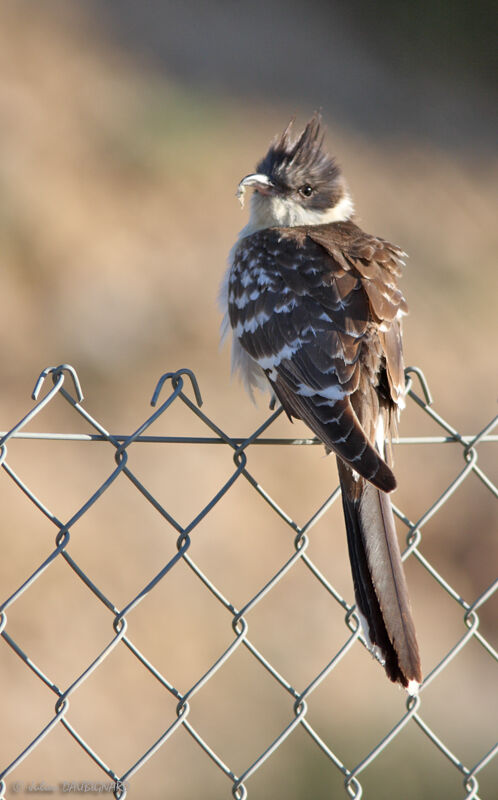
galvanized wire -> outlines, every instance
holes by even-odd
[[[464,436],[434,410],[430,392],[422,372],[417,368],[407,368],[407,394],[443,431],[445,435],[397,438],[396,445],[459,444],[462,463],[454,478],[416,521],[411,520],[398,508],[393,509],[407,530],[404,558],[414,558],[461,609],[465,631],[427,675],[418,696],[406,699],[406,712],[359,763],[346,766],[332,748],[315,730],[308,715],[308,699],[358,640],[365,644],[355,610],[326,578],[308,554],[309,532],[341,494],[337,487],[305,523],[300,526],[279,506],[248,468],[247,452],[258,445],[317,446],[316,439],[272,438],[264,435],[283,411],[279,407],[247,438],[231,437],[201,410],[202,400],[196,378],[188,368],[164,375],[159,380],[151,402],[154,412],[130,435],[113,435],[83,407],[81,384],[73,367],[65,364],[44,369],[38,378],[32,397],[35,405],[8,431],[0,434],[0,465],[5,475],[57,529],[53,549],[0,606],[0,631],[3,641],[19,657],[19,668],[28,668],[54,696],[54,713],[9,764],[0,765],[0,800],[6,795],[6,778],[59,725],[63,727],[88,756],[112,782],[114,798],[125,799],[131,779],[182,727],[227,779],[227,786],[236,800],[248,797],[251,778],[298,727],[305,731],[327,760],[343,775],[346,794],[358,800],[364,795],[359,777],[392,742],[406,725],[417,725],[431,743],[462,775],[462,799],[479,798],[478,774],[488,767],[498,748],[492,743],[473,765],[464,764],[420,714],[424,690],[472,640],[478,643],[490,658],[498,662],[498,654],[480,630],[478,611],[498,589],[498,579],[472,601],[463,598],[457,588],[450,585],[420,550],[423,528],[472,473],[497,498],[498,489],[478,463],[478,447],[498,443],[497,416],[478,431]],[[88,575],[68,552],[72,529],[121,475],[126,478],[176,532],[176,554],[120,609]],[[81,672],[69,686],[59,688],[9,634],[7,612],[19,598],[57,559],[63,559],[87,588],[111,613],[113,633],[101,651],[88,663],[81,664]],[[70,699],[121,643],[176,702],[176,718],[131,766],[117,774],[69,720]],[[129,637],[127,617],[174,568],[182,561],[224,609],[233,631],[233,639],[189,689],[180,693]],[[242,607],[236,608],[190,556],[191,534],[225,494],[243,478],[293,532],[293,552],[264,585]],[[341,647],[305,687],[295,688],[249,638],[247,616],[297,563],[301,563],[343,610],[348,633]],[[291,715],[283,730],[237,775],[188,719],[193,699],[240,647],[245,649],[289,698]],[[186,526],[181,525],[129,467],[127,450],[132,444],[155,442],[197,447],[213,443],[231,449],[234,467],[226,482]],[[22,438],[92,443],[105,442],[112,447],[116,466],[66,522],[59,520],[8,462],[8,448]],[[90,433],[27,432],[23,429],[58,395],[88,424]],[[210,430],[210,436],[160,436],[147,434],[148,428],[176,402],[181,402]],[[38,399],[49,375],[53,384],[42,398]],[[3,724],[15,725],[15,720],[3,720]],[[420,394],[412,385],[419,382]],[[66,388],[68,379],[73,391]]]

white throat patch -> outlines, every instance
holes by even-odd
[[[292,227],[304,225],[318,225],[349,220],[354,212],[354,205],[351,197],[347,191],[334,208],[323,210],[305,208],[297,201],[291,198],[283,198],[276,196],[263,196],[255,190],[251,199],[251,212],[249,222],[243,232],[244,237],[262,229],[272,227]]]

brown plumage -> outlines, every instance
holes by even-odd
[[[237,362],[263,371],[290,419],[301,418],[326,447],[337,456],[356,601],[370,646],[382,660],[389,678],[404,685],[421,681],[420,661],[389,495],[397,484],[391,466],[385,459],[384,440],[403,401],[404,379],[400,318],[408,308],[398,285],[404,255],[398,247],[362,231],[352,220],[348,193],[336,163],[323,153],[319,122],[310,123],[296,143],[291,141],[288,129],[259,164],[259,172],[241,181],[256,188],[252,215],[258,222],[243,233],[234,251],[225,289],[229,321],[233,330]],[[262,210],[268,209],[269,224],[265,225]],[[284,225],[275,224],[280,214]]]

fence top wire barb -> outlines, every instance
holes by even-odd
[[[55,697],[54,712],[7,765],[0,764],[0,800],[6,796],[6,779],[60,724],[112,783],[114,798],[125,799],[130,780],[182,727],[229,782],[233,798],[244,800],[249,795],[248,781],[298,727],[304,731],[331,765],[342,773],[346,794],[358,800],[364,793],[359,777],[408,725],[415,725],[462,776],[462,797],[479,799],[477,778],[497,754],[497,744],[483,751],[473,766],[465,765],[443,740],[443,736],[421,716],[422,696],[407,698],[406,708],[394,726],[383,734],[375,746],[355,764],[346,765],[318,731],[306,701],[359,640],[365,645],[354,606],[343,599],[308,553],[309,531],[340,495],[337,487],[304,524],[299,525],[281,508],[248,469],[248,451],[253,445],[316,446],[316,438],[274,438],[264,435],[282,411],[278,407],[249,437],[230,436],[202,410],[202,399],[197,379],[189,368],[166,373],[158,380],[151,402],[154,412],[131,434],[111,434],[83,406],[83,394],[76,370],[68,364],[45,368],[38,377],[31,397],[35,403],[17,423],[0,434],[0,467],[31,503],[56,527],[55,544],[40,563],[0,605],[0,635],[19,659]],[[125,478],[175,531],[177,552],[120,608],[89,576],[69,551],[72,528],[119,478]],[[8,629],[7,611],[49,568],[57,558],[62,560],[111,614],[112,630],[106,644],[81,669],[69,686],[59,687],[26,652]],[[135,609],[173,569],[182,561],[224,610],[233,635],[230,642],[192,684],[179,690],[130,639],[127,620]],[[275,573],[238,609],[190,555],[191,533],[240,479],[244,479],[294,532],[292,551]],[[111,767],[70,720],[71,699],[81,686],[122,644],[141,666],[176,703],[176,716],[124,772]],[[298,562],[303,565],[344,612],[346,638],[337,652],[321,666],[307,686],[298,688],[287,679],[249,637],[248,615]],[[289,699],[289,720],[271,742],[262,742],[260,754],[237,774],[216,751],[189,717],[195,698],[241,647],[246,651]],[[486,423],[477,433],[461,434],[434,409],[432,397],[423,372],[415,366],[406,369],[407,396],[443,430],[443,436],[398,437],[393,442],[400,445],[459,444],[464,464],[437,499],[413,522],[397,507],[393,511],[406,528],[407,547],[403,558],[413,557],[463,611],[464,632],[428,673],[421,688],[422,693],[472,641],[480,644],[485,654],[498,663],[498,655],[481,631],[478,612],[497,590],[498,580],[485,588],[473,602],[463,599],[421,551],[423,527],[454,494],[471,473],[497,498],[498,489],[478,463],[478,446],[498,443],[498,416]],[[106,443],[113,448],[115,467],[65,523],[58,518],[9,464],[8,447],[19,439]],[[228,479],[188,524],[183,526],[136,475],[129,462],[128,450],[132,444],[224,445],[230,449],[234,465]],[[32,432],[24,430],[57,395],[64,399],[89,426],[91,433]],[[162,436],[145,433],[176,401],[180,401],[211,431],[209,436]],[[52,387],[39,399],[48,377],[52,378]],[[419,383],[421,395],[414,390],[414,381]],[[69,379],[73,391],[65,388]]]

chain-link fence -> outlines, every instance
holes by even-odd
[[[416,368],[407,369],[408,402],[417,405],[439,428],[439,435],[399,438],[395,445],[452,445],[459,460],[441,494],[413,521],[397,506],[394,512],[404,527],[406,539],[404,558],[419,564],[444,603],[448,601],[460,612],[461,633],[446,644],[443,657],[425,665],[425,678],[418,697],[397,696],[406,706],[392,726],[382,732],[357,763],[344,763],[341,757],[341,735],[329,737],[321,731],[309,706],[313,693],[326,682],[333,683],[340,663],[356,648],[360,653],[364,644],[354,607],[344,599],[309,550],[313,529],[339,497],[337,487],[303,525],[298,523],[270,495],[250,462],[256,446],[316,446],[315,439],[269,438],[268,431],[282,412],[278,407],[248,438],[234,438],[201,410],[201,395],[194,375],[187,368],[161,377],[151,401],[156,410],[129,436],[112,435],[85,408],[77,374],[71,366],[63,365],[43,370],[33,391],[34,406],[9,432],[0,435],[1,491],[12,482],[32,508],[55,527],[55,544],[44,544],[43,557],[33,566],[28,553],[21,582],[0,607],[0,629],[4,647],[15,655],[11,671],[2,677],[2,691],[20,691],[19,713],[3,715],[2,726],[13,743],[26,736],[22,747],[0,758],[0,798],[9,796],[9,792],[112,792],[117,799],[133,792],[133,776],[170,747],[183,729],[207,759],[211,773],[222,777],[226,792],[214,794],[206,783],[202,797],[231,795],[238,800],[251,796],[252,778],[301,730],[322,759],[321,780],[326,783],[330,772],[340,776],[349,798],[372,797],[362,786],[363,777],[389,748],[393,748],[409,726],[415,726],[438,759],[447,760],[459,778],[460,789],[454,797],[480,798],[478,778],[487,774],[498,747],[490,738],[464,753],[455,753],[440,731],[438,716],[422,714],[424,693],[431,683],[441,681],[470,645],[478,646],[486,661],[486,669],[475,677],[475,682],[488,682],[488,668],[498,656],[480,627],[480,613],[498,587],[498,580],[481,590],[478,597],[464,598],[464,589],[449,584],[421,548],[424,526],[447,504],[465,481],[476,480],[496,498],[498,491],[478,460],[479,448],[496,446],[498,435],[492,435],[498,416],[471,435],[462,435],[435,411],[423,374]],[[124,602],[113,599],[73,548],[72,534],[117,481],[123,482],[159,515],[163,532],[176,536],[176,551],[138,591],[129,589]],[[200,526],[234,487],[245,480],[261,502],[281,521],[287,530],[288,554],[239,608],[226,598],[223,576],[207,574],[193,558],[191,545]],[[108,764],[101,738],[95,740],[73,720],[71,704],[86,683],[118,653],[121,658],[130,653],[141,673],[147,673],[173,704],[158,736],[151,728],[148,745],[123,768]],[[258,645],[248,626],[252,614],[295,568],[302,569],[344,616],[342,643],[302,686],[283,674],[274,657]],[[29,651],[10,619],[22,597],[26,615],[33,586],[43,578],[58,581],[55,564],[70,568],[68,575],[84,589],[83,603],[99,601],[107,616],[109,633],[103,647],[89,655],[76,654],[80,660],[74,680],[61,687]],[[152,602],[159,586],[170,580],[182,563],[222,613],[229,642],[204,664],[193,665],[194,679],[177,689],[163,665],[156,662],[153,653],[143,652],[131,632],[130,620],[148,597],[148,616],[155,616],[156,635],[161,638],[161,618],[166,611]],[[272,690],[284,699],[286,711],[276,734],[260,736],[258,755],[241,753],[242,769],[237,769],[217,747],[216,738],[195,721],[195,707],[241,650],[247,653],[259,674],[267,675]],[[88,498],[61,519],[34,490],[31,477],[14,470],[16,450],[21,439],[97,443],[114,459],[103,480],[94,481]],[[190,447],[188,457],[195,460],[206,445],[219,445],[232,465],[222,485],[188,524],[183,525],[132,465],[135,444]],[[58,730],[70,734],[69,742],[102,771],[102,783],[50,786],[8,782],[20,775],[19,764],[52,741],[61,750],[60,775],[64,764],[64,751]],[[24,697],[14,680],[22,670],[31,673],[43,691],[43,699],[52,698],[55,707],[29,735],[20,724]],[[59,395],[84,422],[86,433],[28,433],[27,427]],[[148,432],[153,423],[180,403],[205,427],[204,436],[159,436]],[[384,782],[384,797],[404,797],[402,790]],[[189,488],[194,509],[198,504],[196,481]],[[4,540],[2,559],[6,575],[9,568],[8,551]],[[113,554],[112,568],[120,571],[120,552]],[[246,724],[234,712],[233,729]],[[233,699],[227,686],[223,700],[229,704]],[[491,706],[494,686],[486,685]],[[45,381],[50,375],[54,385],[46,391]],[[267,790],[261,797],[284,796]],[[158,796],[179,797],[164,790]],[[466,726],[463,710],[458,725]],[[182,605],[181,585],[176,603]],[[312,789],[301,796],[316,797]],[[3,531],[7,539],[14,531]]]

